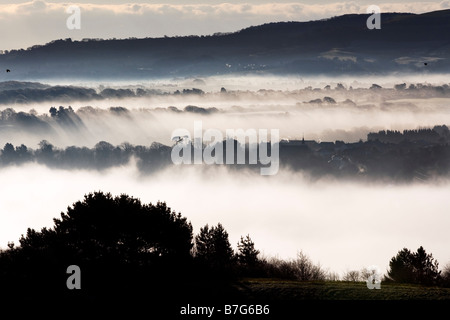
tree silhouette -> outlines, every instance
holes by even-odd
[[[8,284],[0,288],[6,292],[24,292],[31,298],[63,298],[70,294],[65,286],[66,269],[70,264],[79,266],[83,274],[83,287],[90,298],[95,297],[102,299],[118,297],[126,289],[130,297],[138,298],[139,293],[146,287],[159,288],[170,288],[170,284],[186,277],[190,270],[192,239],[192,226],[186,219],[172,211],[165,203],[143,204],[137,199],[124,194],[114,197],[110,193],[95,192],[85,196],[83,201],[78,201],[68,208],[66,213],[61,213],[61,219],[54,218],[54,228],[42,228],[40,232],[29,228],[26,234],[20,238],[20,247],[11,246],[8,250],[0,253],[0,282]]]
[[[258,261],[259,250],[256,250],[254,244],[249,235],[247,235],[244,239],[241,235],[241,237],[239,242],[237,246],[238,250],[237,256],[238,262],[244,265],[250,266],[254,266]]]
[[[236,255],[237,265],[238,263],[239,270],[238,270],[241,276],[256,277],[260,277],[265,276],[264,268],[264,262],[258,258],[260,251],[255,249],[255,245],[248,234],[245,238],[241,236],[240,240],[237,245],[238,251]]]
[[[260,265],[260,261],[258,258],[260,251],[255,249],[255,245],[248,234],[245,238],[241,236],[240,240],[237,245],[238,251],[236,255],[237,261],[244,275],[254,275],[259,272],[257,269]]]
[[[6,143],[3,149],[2,151],[1,149],[1,159],[4,164],[8,164],[14,161],[16,157],[16,153],[14,147],[11,143]]]
[[[159,259],[173,256],[180,257],[188,257],[192,244],[192,226],[179,214],[175,214],[165,203],[159,202],[155,205],[150,204],[144,205],[137,199],[123,194],[114,198],[109,194],[97,192],[86,195],[83,202],[77,201],[72,208],[68,207],[67,214],[61,213],[61,219],[54,219],[55,225],[54,230],[63,237],[64,242],[69,245],[78,252],[82,252],[85,258],[94,259],[113,258],[130,263],[143,263],[149,259]]]
[[[414,272],[412,264],[413,264],[413,255],[409,249],[404,248],[398,252],[396,256],[391,259],[389,263],[390,270],[388,272],[388,276],[392,279],[397,282],[404,283],[412,283],[414,280]]]
[[[226,271],[230,269],[234,261],[234,253],[228,238],[228,234],[220,222],[216,227],[210,227],[207,225],[200,229],[200,233],[195,238],[195,256],[200,262],[218,272]]]
[[[404,248],[398,252],[396,256],[391,259],[389,264],[390,268],[388,272],[388,277],[397,282],[404,283],[414,283],[426,285],[430,285],[435,284],[439,281],[440,273],[438,270],[438,263],[432,256],[432,254],[427,254],[424,248],[421,245],[414,254],[408,248]]]
[[[428,285],[432,285],[436,284],[439,280],[440,275],[440,271],[438,271],[438,263],[432,256],[432,254],[427,254],[424,248],[421,245],[414,254],[413,262],[415,277],[415,282],[421,284]]]
[[[450,263],[447,263],[444,267],[441,275],[442,281],[442,285],[445,287],[450,287]]]

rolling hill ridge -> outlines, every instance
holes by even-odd
[[[233,33],[198,36],[131,39],[84,39],[80,42],[69,39],[56,40],[42,46],[34,46],[27,49],[7,51],[0,55],[0,65],[13,70],[0,80],[21,80],[55,78],[110,79],[137,79],[182,76],[205,76],[221,74],[252,72],[278,74],[381,74],[393,72],[417,72],[444,73],[450,71],[450,34],[445,30],[450,30],[450,9],[421,14],[395,13],[381,14],[381,29],[369,30],[366,26],[367,14],[350,14],[316,21],[271,23],[247,28]]]

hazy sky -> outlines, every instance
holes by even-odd
[[[80,0],[72,2],[57,0],[48,1],[44,0],[27,1],[23,0],[5,0],[0,5],[0,50],[26,48],[36,44],[43,44],[55,39],[70,38],[77,40],[84,38],[103,38],[154,37],[180,35],[206,35],[218,32],[232,32],[253,25],[281,21],[303,21],[319,19],[350,13],[365,13],[368,5],[373,4],[380,6],[382,12],[412,12],[419,13],[450,8],[450,0],[410,2],[398,0],[392,2],[367,0],[359,1],[319,0],[294,1],[290,0],[278,1],[268,0],[264,1],[250,0],[245,1],[197,0],[152,1],[136,0],[125,1],[117,0]],[[81,11],[81,30],[69,30],[66,26],[66,22],[70,15],[65,10],[72,4],[78,4]]]

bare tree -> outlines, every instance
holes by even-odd
[[[293,262],[295,269],[297,279],[303,281],[322,280],[326,280],[326,271],[321,268],[320,264],[315,265],[307,255],[300,251],[297,255],[297,259]]]
[[[356,270],[351,270],[346,272],[343,277],[343,281],[347,281],[356,282],[361,281],[361,276],[360,271]]]
[[[443,283],[444,286],[446,287],[450,287],[450,262],[444,266],[444,267],[442,271],[441,276]]]
[[[360,272],[360,278],[361,280],[365,280],[369,278],[370,276],[374,275],[374,271],[372,270],[367,269],[369,268],[363,267]]]
[[[340,279],[340,277],[338,273],[337,272],[333,272],[331,271],[326,274],[326,279],[324,280],[331,281],[339,281]]]

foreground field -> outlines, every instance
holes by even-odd
[[[419,314],[429,317],[434,315],[438,316],[447,311],[450,304],[450,288],[428,287],[405,284],[381,283],[381,289],[368,289],[365,282],[354,282],[334,281],[312,282],[272,279],[262,279],[248,278],[236,282],[230,287],[218,287],[211,283],[208,284],[209,288],[202,292],[206,293],[196,297],[192,296],[186,299],[184,303],[169,304],[167,309],[174,318],[185,319],[186,315],[181,312],[182,308],[214,307],[215,312],[210,317],[215,318],[232,319],[236,318],[251,319],[299,319],[312,314],[321,318],[344,316],[348,319],[354,318],[359,319],[369,315],[393,318],[399,316],[403,319],[410,317],[416,318]]]
[[[426,287],[416,285],[406,284],[382,283],[380,289],[369,290],[364,282],[348,282],[338,281],[316,282],[306,282],[272,279],[245,279],[237,284],[237,288],[243,296],[257,300],[269,300],[279,302],[288,302],[300,300],[450,300],[450,288]]]

